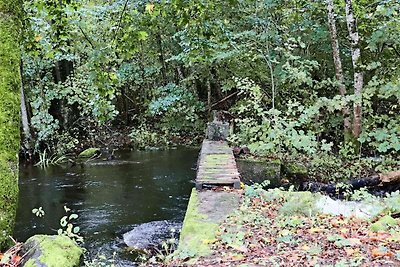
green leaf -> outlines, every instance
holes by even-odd
[[[147,32],[143,31],[139,31],[138,33],[137,31],[138,40],[141,41],[145,41],[148,37],[149,36]]]
[[[63,216],[60,220],[60,224],[63,228],[64,227],[68,224],[67,218],[69,218],[67,216]]]
[[[73,232],[74,234],[78,234],[80,230],[80,227],[77,226],[73,228]]]
[[[77,214],[72,214],[69,216],[69,220],[76,219],[79,217]]]

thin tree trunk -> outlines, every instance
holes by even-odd
[[[163,80],[164,86],[167,82],[167,71],[165,59],[163,46],[162,45],[162,40],[161,29],[159,26],[159,31],[156,38],[159,50],[159,60],[161,64],[161,72]]]
[[[363,74],[361,68],[362,63],[361,60],[361,55],[359,41],[359,36],[357,27],[357,23],[355,19],[353,11],[352,0],[345,0],[346,20],[351,43],[352,60],[354,72],[354,93],[357,98],[354,104],[353,109],[353,133],[354,137],[358,138],[362,130],[362,110],[361,106],[363,83]]]
[[[210,119],[211,113],[211,104],[212,106],[211,99],[211,84],[209,79],[208,78],[206,83],[207,91],[207,103],[208,115]]]
[[[54,76],[55,80],[56,85],[57,84],[62,82],[60,67],[60,63],[61,62],[57,61],[56,60],[54,70],[55,78]]]
[[[31,160],[32,153],[31,146],[31,142],[32,138],[29,123],[29,118],[27,110],[26,101],[23,84],[22,80],[22,76],[21,78],[20,95],[21,120],[23,133],[22,140],[24,152],[27,153],[29,160]]]
[[[12,234],[14,225],[18,199],[18,156],[20,141],[20,97],[19,93],[21,84],[20,68],[21,56],[20,46],[22,23],[22,1],[8,0],[0,0],[0,100],[0,201],[0,251],[4,249],[10,242],[9,235]]]
[[[328,22],[330,34],[333,53],[333,57],[335,69],[336,79],[339,84],[338,85],[339,91],[341,96],[346,96],[346,88],[344,82],[344,78],[342,64],[340,56],[340,51],[339,44],[337,36],[336,22],[335,18],[334,5],[333,0],[326,0],[326,3],[328,15]],[[346,105],[342,110],[343,118],[344,132],[345,140],[351,132],[351,123],[349,115],[350,113],[349,109]]]
[[[123,104],[122,102],[123,106],[124,114],[125,125],[128,126],[130,121],[129,122],[128,106],[126,94],[126,88],[123,86],[121,89],[122,95],[121,93]]]

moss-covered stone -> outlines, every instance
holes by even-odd
[[[89,148],[81,152],[78,156],[78,158],[89,158],[99,153],[100,153],[100,149],[98,148]]]
[[[23,266],[28,267],[72,267],[79,266],[81,256],[84,250],[78,246],[73,240],[66,236],[62,236],[58,235],[54,236],[46,235],[35,235],[27,240],[23,248],[23,252],[27,253],[25,257],[26,260]]]
[[[265,181],[265,180],[269,180],[272,187],[280,186],[281,180],[280,182],[281,174],[281,160],[265,160],[254,158],[244,158],[237,160],[237,165],[243,181],[247,183],[261,183]]]
[[[308,169],[307,168],[303,163],[295,162],[285,162],[284,165],[284,170],[285,174],[289,177],[299,178],[303,178],[307,177],[308,173]]]
[[[386,231],[390,228],[396,226],[398,223],[398,221],[390,216],[388,215],[385,216],[381,218],[370,226],[371,231],[377,232],[380,231]]]
[[[0,250],[5,248],[8,244],[9,239],[8,237],[12,232],[15,220],[18,195],[18,154],[20,140],[19,125],[20,95],[19,97],[20,79],[20,64],[21,54],[19,49],[21,24],[20,21],[21,1],[0,0],[0,102],[0,202]]]

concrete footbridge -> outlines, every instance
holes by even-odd
[[[203,141],[197,165],[197,172],[195,184],[191,194],[182,229],[178,248],[175,252],[175,257],[198,256],[204,256],[211,253],[211,247],[210,240],[214,240],[220,224],[233,212],[238,209],[240,203],[241,195],[240,189],[241,185],[240,176],[233,153],[226,140],[229,134],[229,124],[218,120],[214,113],[214,121],[207,124],[206,139]]]

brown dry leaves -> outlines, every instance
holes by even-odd
[[[400,266],[400,227],[396,227],[388,232],[371,232],[369,228],[371,223],[367,221],[351,217],[320,215],[310,217],[298,215],[283,217],[278,214],[278,209],[282,204],[279,199],[271,202],[264,201],[259,198],[252,198],[249,205],[242,209],[240,213],[228,219],[221,227],[221,231],[218,237],[218,241],[214,243],[214,254],[209,257],[201,258],[197,261],[196,266],[235,266],[243,264],[250,266],[314,266],[318,264],[324,266],[343,264],[338,266]],[[243,238],[238,238],[239,232]]]

